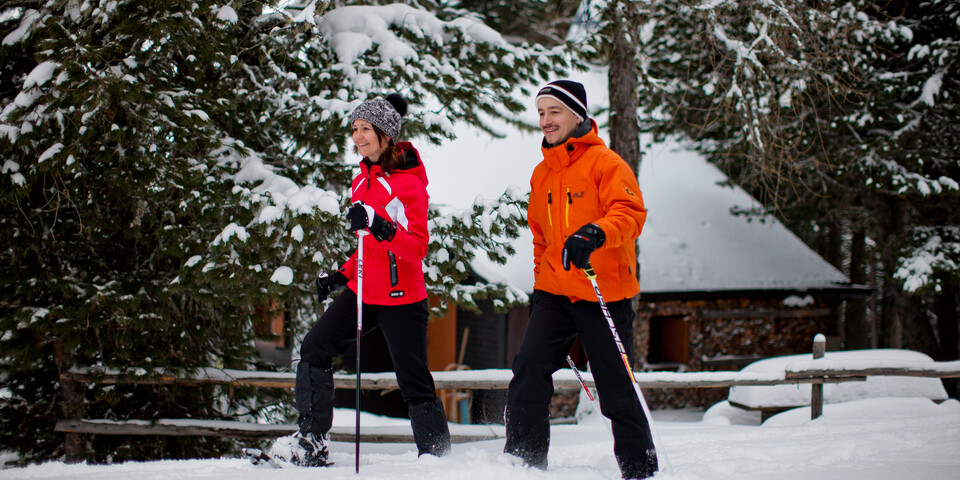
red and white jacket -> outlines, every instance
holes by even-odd
[[[384,173],[379,164],[371,163],[365,159],[360,163],[361,173],[352,182],[351,203],[361,202],[373,208],[378,215],[393,222],[397,227],[394,239],[387,241],[378,241],[371,235],[364,236],[364,269],[363,302],[376,305],[400,305],[418,302],[427,298],[422,262],[428,251],[429,235],[427,224],[428,211],[427,176],[418,152],[409,142],[400,142],[396,145],[403,150],[405,159],[400,166],[388,174]],[[357,293],[357,253],[355,252],[338,270],[349,279],[347,287]]]

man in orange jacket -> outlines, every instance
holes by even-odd
[[[636,272],[636,240],[647,217],[635,174],[628,165],[599,138],[596,124],[587,114],[584,85],[564,79],[548,83],[536,96],[537,108],[544,137],[541,150],[544,158],[532,173],[528,220],[534,239],[535,284],[530,306],[530,319],[519,351],[513,362],[513,378],[509,386],[506,413],[507,437],[504,452],[518,457],[530,466],[546,469],[549,444],[549,403],[553,393],[552,374],[561,367],[575,340],[579,339],[589,360],[599,394],[602,413],[611,420],[615,454],[624,479],[652,477],[658,466],[651,430],[589,280],[581,270],[590,262],[597,274],[597,282],[631,359],[634,312],[630,299],[640,292]]]

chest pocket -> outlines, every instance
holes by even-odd
[[[563,227],[565,231],[575,230],[587,223],[595,221],[602,216],[599,201],[599,196],[595,186],[582,183],[575,183],[563,187],[562,203]]]

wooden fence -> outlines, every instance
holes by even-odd
[[[812,384],[811,414],[814,419],[823,411],[822,384],[865,380],[869,376],[904,376],[950,378],[960,377],[960,361],[919,363],[904,365],[863,368],[839,368],[822,357],[822,344],[814,343],[814,360],[791,363],[783,372],[767,373],[733,372],[636,372],[635,377],[641,389],[678,388],[727,388],[731,387],[796,384]],[[189,419],[163,419],[155,421],[117,421],[74,418],[58,420],[55,429],[68,434],[210,436],[220,436],[236,438],[269,438],[288,434],[296,430],[296,425],[266,425],[235,421],[220,421]],[[168,374],[155,372],[149,375],[100,369],[75,369],[61,375],[61,382],[111,384],[219,384],[229,386],[248,386],[272,388],[294,388],[296,374],[206,368],[189,374]],[[512,376],[510,369],[432,372],[437,390],[479,390],[506,389]],[[502,425],[498,428],[482,425],[451,425],[452,441],[459,443],[503,437]],[[408,427],[386,428],[378,427],[375,432],[361,433],[360,440],[366,442],[413,442]],[[393,390],[398,388],[395,374],[391,373],[363,373],[359,387],[364,390]],[[572,370],[563,369],[554,374],[555,390],[572,390],[582,388]],[[334,388],[353,389],[356,385],[355,375],[334,374]],[[355,441],[353,427],[331,430],[331,438],[336,441]],[[588,372],[582,372],[585,383],[593,388],[593,376]]]

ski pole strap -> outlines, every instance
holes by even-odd
[[[631,383],[636,384],[637,382],[636,377],[635,379],[634,373],[629,360],[625,353],[621,353],[621,357],[631,382]],[[623,347],[618,345],[621,349]]]
[[[588,259],[588,261],[586,265],[583,269],[583,271],[588,278],[592,280],[596,280],[596,275],[594,270],[593,269]]]

